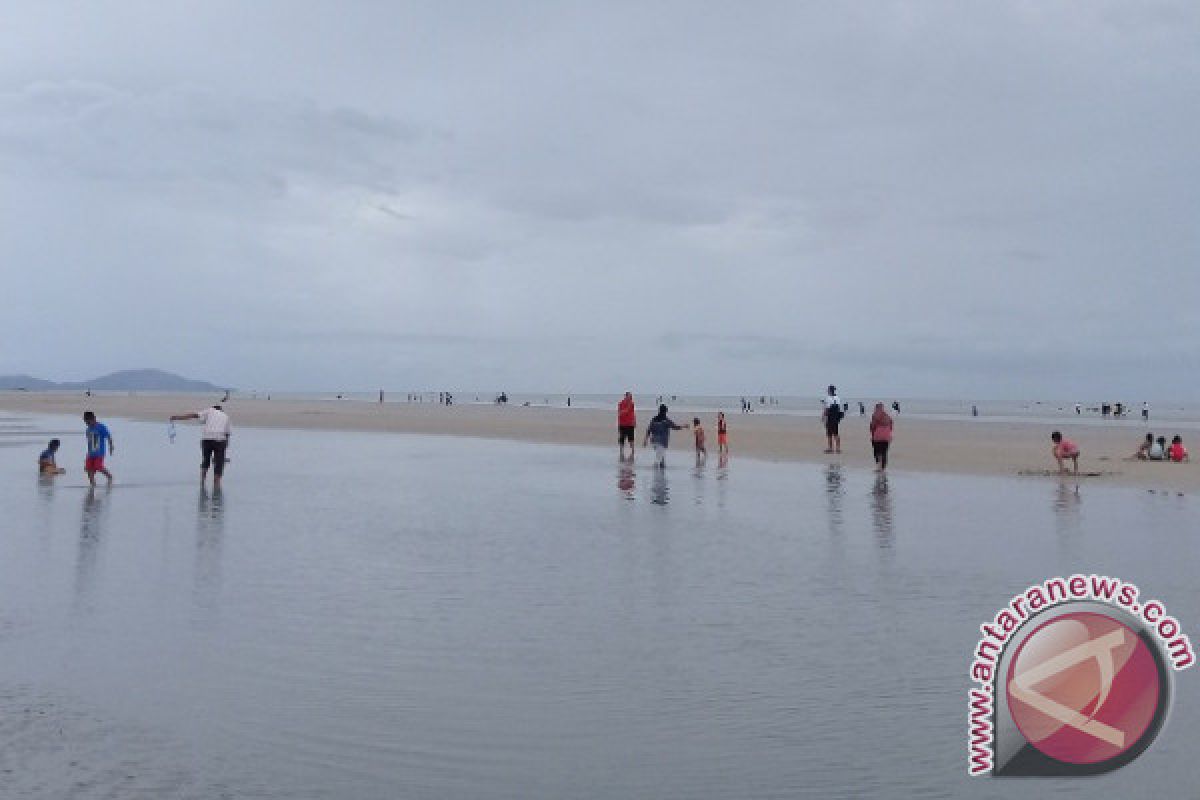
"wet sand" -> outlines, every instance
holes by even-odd
[[[1082,451],[1080,470],[1080,479],[1093,484],[1190,491],[1200,489],[1200,470],[1196,463],[1179,464],[1127,461],[1144,434],[1143,427],[1128,424],[1072,426],[1069,418],[1060,423],[995,421],[982,419],[933,420],[896,415],[896,431],[889,469],[959,474],[1021,476],[1030,481],[1059,479],[1044,472],[1055,466],[1050,453],[1049,433],[1057,428],[1078,443]],[[236,397],[224,404],[236,426],[314,430],[370,431],[462,436],[545,443],[616,447],[615,411],[465,404],[448,407],[426,403],[245,399]],[[817,417],[765,413],[743,414],[728,412],[731,454],[770,461],[837,462],[852,466],[871,466],[872,458],[866,418],[851,414],[842,422],[843,454],[825,456],[823,429]],[[169,414],[197,410],[213,403],[212,395],[99,395],[88,398],[75,394],[2,392],[0,410],[77,416],[91,408],[103,419],[166,420]],[[671,445],[676,459],[692,451],[691,431],[677,431]],[[710,457],[715,453],[715,413],[700,414],[707,432]],[[653,410],[639,407],[638,444]],[[671,415],[680,425],[690,421],[693,414],[680,411]],[[1167,422],[1158,433],[1171,434]]]

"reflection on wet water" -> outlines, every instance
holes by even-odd
[[[877,544],[882,548],[889,549],[893,546],[893,522],[892,501],[887,475],[884,471],[876,475],[871,494],[872,523],[875,531]]]
[[[667,475],[667,469],[660,467],[652,467],[653,474],[650,495],[651,502],[656,505],[664,506],[669,503],[670,493]]]
[[[1182,619],[1200,619],[1194,574],[1199,505],[1189,498],[1086,488],[1086,504],[1069,484],[897,473],[883,476],[837,465],[788,465],[719,458],[702,465],[618,462],[614,477],[610,451],[438,438],[253,430],[239,432],[239,470],[223,495],[196,492],[194,450],[166,445],[160,427],[121,422],[122,483],[111,491],[35,482],[27,452],[1,452],[0,501],[0,797],[458,798],[1001,797],[1004,786],[965,777],[964,666],[983,623],[1008,596],[1050,575],[1081,569],[1135,578]],[[1170,723],[1141,766],[1105,777],[1105,795],[1181,797],[1196,781],[1190,732],[1200,725],[1200,683],[1183,677]],[[1046,781],[1039,797],[1093,797],[1095,783]],[[18,763],[15,791],[4,769]]]
[[[105,533],[105,513],[108,490],[90,488],[84,491],[79,527],[78,548],[76,560],[75,594],[74,598],[76,610],[81,612],[90,610],[89,606],[93,595],[97,564]]]
[[[824,474],[825,495],[830,528],[830,532],[835,535],[840,533],[843,520],[843,503],[845,492],[845,488],[843,484],[843,473],[841,464],[829,464],[825,467]]]
[[[627,459],[619,459],[617,473],[617,487],[619,492],[627,499],[632,500],[636,499],[636,475],[633,458],[632,456]]]
[[[225,515],[223,490],[217,489],[210,494],[206,488],[200,488],[197,506],[196,553],[194,575],[194,594],[197,606],[208,609],[215,609],[220,594]]]

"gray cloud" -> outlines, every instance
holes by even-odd
[[[388,385],[593,390],[643,384],[681,391],[805,393],[830,381],[892,394],[1074,394],[1140,391],[1194,395],[1198,276],[1199,139],[1200,7],[1186,3],[1056,5],[930,3],[812,6],[784,2],[710,6],[700,15],[693,4],[427,7],[212,3],[193,10],[118,3],[64,14],[49,3],[12,11],[0,36],[0,155],[3,283],[17,301],[0,319],[0,370],[60,377],[152,364],[240,385],[303,389]]]

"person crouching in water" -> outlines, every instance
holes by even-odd
[[[885,411],[883,403],[875,403],[874,411],[869,424],[873,452],[878,471],[885,471],[887,467],[889,450],[893,431],[893,418]]]
[[[38,470],[40,476],[51,476],[63,474],[65,470],[57,465],[56,460],[56,454],[60,446],[60,440],[56,439],[50,440],[46,449],[40,454],[38,462]]]
[[[1078,460],[1080,451],[1077,445],[1064,437],[1059,431],[1054,431],[1051,436],[1053,444],[1052,451],[1058,465],[1060,473],[1068,473],[1063,460],[1068,459],[1072,461],[1074,474],[1078,474]]]
[[[644,448],[650,441],[654,443],[656,467],[665,468],[665,455],[669,445],[670,430],[680,430],[684,427],[674,423],[667,415],[668,407],[664,404],[659,406],[658,414],[652,419],[647,428],[643,443]]]

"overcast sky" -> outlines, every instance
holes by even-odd
[[[79,380],[117,369],[152,366],[243,388],[537,390],[817,394],[831,380],[855,396],[1200,398],[1200,4],[1193,2],[643,3],[153,2],[7,5],[0,31],[0,372]]]

